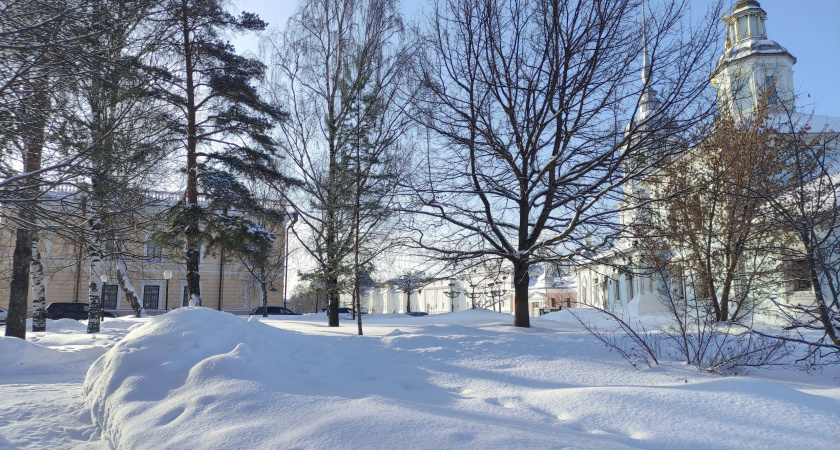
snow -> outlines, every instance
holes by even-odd
[[[600,448],[835,448],[840,435],[840,384],[837,366],[810,373],[794,370],[754,370],[748,377],[721,377],[701,373],[681,363],[666,362],[651,369],[637,370],[586,332],[567,310],[532,319],[531,329],[513,328],[511,315],[478,310],[419,317],[396,314],[363,315],[365,336],[356,336],[356,321],[344,320],[339,328],[329,328],[323,315],[244,317],[202,308],[181,308],[153,318],[106,319],[99,334],[86,335],[84,323],[70,320],[48,321],[46,333],[28,333],[27,341],[0,337],[0,448],[225,448]],[[600,322],[605,318],[592,310],[575,310],[584,321]]]

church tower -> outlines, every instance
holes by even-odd
[[[732,14],[723,18],[726,30],[725,50],[712,74],[712,83],[716,90],[720,114],[735,117],[751,113],[754,109],[761,94],[765,92],[770,103],[783,103],[790,108],[794,107],[793,66],[796,62],[796,58],[777,42],[768,39],[766,27],[766,13],[756,0],[739,0],[733,9]]]
[[[638,224],[639,215],[645,216],[645,212],[639,213],[644,209],[638,207],[639,203],[644,203],[650,196],[649,190],[640,179],[631,175],[649,166],[656,158],[659,152],[656,148],[667,144],[665,139],[659,139],[656,132],[668,118],[662,115],[661,104],[658,93],[653,87],[651,64],[652,55],[648,54],[646,27],[646,3],[642,1],[642,67],[641,80],[643,84],[643,89],[635,112],[630,123],[626,125],[625,134],[630,133],[632,129],[635,135],[623,150],[625,152],[630,145],[636,147],[629,157],[625,156],[622,166],[623,174],[632,177],[623,184],[624,198],[619,204],[621,225]]]

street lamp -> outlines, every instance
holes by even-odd
[[[461,294],[461,292],[457,290],[457,283],[453,280],[451,280],[448,285],[450,289],[449,291],[444,291],[444,295],[450,298],[451,306],[451,312],[454,312],[454,300],[457,296]]]
[[[502,281],[497,281],[490,284],[490,289],[489,294],[493,301],[493,308],[495,312],[495,304],[508,292],[504,288],[505,284],[504,282],[507,277],[505,276]],[[499,313],[502,309],[501,303],[499,306]]]
[[[172,271],[170,270],[165,270],[163,273],[163,278],[164,278],[166,282],[165,293],[165,310],[168,311],[168,307],[169,287],[169,282],[173,275]]]
[[[101,291],[100,305],[104,305],[104,286],[109,280],[109,278],[107,274],[103,273],[100,276],[100,281],[102,282],[103,286],[102,290]]]
[[[103,285],[101,290],[100,297],[100,319],[101,321],[101,317],[104,310],[104,286],[109,280],[108,274],[102,273],[99,278]]]
[[[480,292],[476,292],[476,287],[479,287],[480,283],[481,282],[475,283],[470,279],[467,281],[472,292],[465,292],[465,295],[471,299],[471,308],[476,310],[476,300],[482,299],[480,298],[484,296],[484,293]]]

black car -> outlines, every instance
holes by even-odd
[[[290,310],[284,307],[274,306],[268,306],[268,315],[301,315]],[[263,307],[256,307],[251,310],[250,315],[263,315]]]
[[[429,314],[425,312],[419,311],[415,311],[411,312],[407,312],[404,314],[410,315],[415,317],[424,316],[428,316]]]
[[[338,307],[338,313],[340,318],[352,318],[356,316],[353,309],[349,307]],[[328,313],[328,308],[324,308],[319,312],[324,313]],[[364,310],[362,313],[363,315],[368,314]]]
[[[48,305],[46,309],[46,318],[54,320],[65,318],[69,318],[77,320],[84,320],[88,319],[89,313],[89,306],[87,303],[65,302],[55,302]],[[118,316],[110,312],[102,311],[102,317],[109,317],[113,318]]]

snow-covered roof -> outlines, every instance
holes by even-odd
[[[729,48],[725,50],[723,55],[719,58],[718,63],[713,73],[713,75],[731,62],[751,56],[756,55],[772,55],[787,56],[792,59],[792,64],[796,63],[796,58],[784,47],[775,41],[767,38],[754,38],[741,41],[734,44]]]

